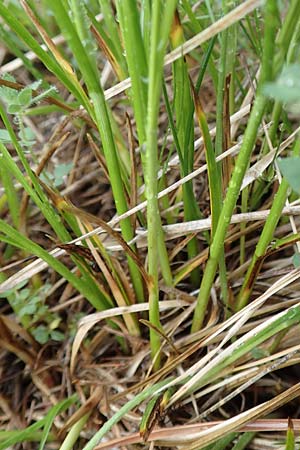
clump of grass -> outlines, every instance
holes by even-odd
[[[147,1],[27,1],[0,3],[1,35],[7,59],[2,65],[0,114],[4,129],[0,133],[0,204],[1,286],[1,370],[2,376],[0,450],[38,441],[39,449],[109,448],[139,444],[194,449],[257,448],[257,442],[275,447],[283,439],[287,448],[296,448],[294,430],[299,429],[296,400],[300,388],[294,377],[293,366],[298,365],[300,307],[297,297],[299,273],[299,183],[298,94],[299,1],[293,0],[286,5],[275,0],[235,2]]]

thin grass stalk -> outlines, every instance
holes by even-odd
[[[244,265],[246,254],[246,238],[245,233],[246,235],[246,229],[247,225],[245,221],[240,224],[240,232],[242,233],[240,239],[239,249],[240,253],[240,266]],[[242,192],[241,199],[241,213],[245,213],[249,210],[248,209],[249,190],[247,186]]]
[[[248,444],[252,441],[256,434],[256,432],[244,432],[246,433],[242,433],[238,438],[236,443],[232,449],[233,450],[243,450],[248,448]]]
[[[146,131],[145,118],[147,114],[148,76],[148,67],[146,53],[142,37],[142,33],[140,25],[138,8],[135,1],[131,0],[122,0],[117,2],[118,13],[123,37],[125,45],[127,61],[132,84],[131,98],[133,103],[134,110],[140,147],[142,148],[141,157],[143,165],[145,167],[144,147],[146,139]],[[157,236],[159,243],[159,258],[161,261],[161,269],[164,280],[167,285],[172,285],[172,278],[169,266],[167,253],[165,249],[164,238],[163,233],[159,232]],[[135,45],[131,45],[134,41]]]
[[[91,411],[81,417],[69,430],[67,435],[59,449],[60,450],[71,450],[73,449],[76,442],[80,436],[80,434],[85,426],[89,418],[92,413],[92,409]]]
[[[87,298],[96,309],[101,310],[111,307],[109,303],[99,290],[95,291],[96,286],[91,284],[87,284],[84,278],[80,278],[68,270],[66,266],[59,261],[37,244],[27,238],[12,227],[0,219],[0,241],[10,244],[42,259],[51,267],[74,286],[83,296]]]
[[[149,0],[141,0],[141,25],[142,33],[147,60],[148,60],[148,56],[150,47],[150,43],[151,21],[151,1]]]
[[[95,121],[101,137],[105,157],[110,178],[111,185],[117,211],[119,216],[128,210],[121,174],[120,165],[112,131],[109,112],[105,101],[104,94],[99,81],[99,77],[95,63],[89,56],[80,39],[70,19],[67,11],[59,0],[54,0],[51,4],[51,8],[54,12],[56,19],[70,46],[76,59],[87,86],[90,98],[94,107],[94,111]],[[132,281],[138,299],[143,299],[144,294],[142,280],[138,268],[129,256],[128,263]],[[122,220],[120,224],[123,236],[126,241],[130,241],[133,237],[133,231],[131,225],[130,218]],[[74,9],[80,8],[79,13],[84,5],[75,1],[73,5]],[[81,16],[82,21],[86,18]],[[82,22],[82,26],[87,25]]]
[[[49,436],[49,430],[46,429],[49,428],[49,422],[53,423],[54,418],[59,414],[63,412],[73,404],[77,399],[77,395],[73,395],[66,399],[61,401],[55,405],[51,407],[47,415],[42,419],[34,423],[26,428],[22,430],[17,430],[5,432],[9,435],[6,440],[1,439],[0,448],[2,450],[10,448],[16,444],[28,441],[30,442],[37,441],[36,436],[39,432],[39,431],[43,426],[43,431],[41,434],[39,442],[41,443],[45,434],[45,431],[48,431],[48,438]]]
[[[108,254],[100,239],[96,235],[94,238],[94,242],[88,241],[87,244],[91,251],[97,247],[100,252],[95,254],[95,259],[108,284],[118,306],[125,306],[134,303],[134,295],[132,296],[131,301],[123,284],[120,272]],[[133,336],[139,336],[139,325],[136,316],[131,314],[124,314],[123,318],[129,333]],[[82,234],[92,230],[92,227],[88,220],[82,220],[82,224],[85,225],[81,227]]]
[[[279,52],[275,57],[275,72],[277,72],[282,66],[285,60],[287,64],[293,62],[296,56],[297,48],[297,43],[299,35],[299,26],[300,4],[297,0],[293,0],[290,5],[276,41],[279,48]],[[272,123],[269,132],[269,136],[272,142],[274,141],[282,109],[282,104],[278,101],[276,101],[273,108],[272,115]],[[263,148],[263,155],[268,151],[268,145],[265,140]]]
[[[71,237],[65,228],[60,218],[49,203],[49,200],[41,188],[37,180],[31,170],[25,158],[13,132],[0,104],[0,109],[1,115],[7,129],[9,130],[12,141],[27,173],[29,180],[22,173],[4,145],[0,141],[0,152],[2,155],[2,165],[7,172],[12,174],[21,185],[36,204],[61,241],[69,241]],[[80,268],[82,273],[82,280],[73,274],[62,264],[42,249],[44,252],[42,256],[35,251],[36,247],[34,242],[28,240],[32,245],[29,244],[24,247],[24,243],[27,238],[11,228],[3,232],[9,237],[1,236],[1,240],[7,242],[10,240],[10,244],[24,250],[30,254],[33,253],[44,260],[55,270],[63,276],[90,301],[93,306],[98,309],[105,309],[110,303],[94,283],[90,274],[79,263],[75,261]],[[48,254],[50,259],[48,261]]]
[[[225,139],[224,136],[225,131],[223,126],[224,106],[224,93],[226,76],[228,39],[229,29],[225,29],[221,35],[221,44],[220,59],[218,75],[217,95],[216,114],[216,126],[215,149],[215,157],[219,156],[222,152],[228,150],[224,146]],[[221,293],[224,305],[227,307],[228,303],[228,290],[226,268],[225,253],[224,247],[220,254],[219,266],[220,278]],[[218,163],[216,166],[217,172],[216,181],[219,185],[218,190],[219,200],[218,198],[219,206],[219,211],[221,210],[222,196],[222,164]],[[228,1],[223,1],[223,8],[225,13],[228,12]],[[228,186],[223,186],[224,192]],[[226,159],[223,164],[227,164]],[[216,220],[219,221],[219,215]]]
[[[224,117],[226,117],[226,113],[224,110],[224,99],[227,81],[229,76],[230,83],[227,101],[228,103],[228,116],[232,115],[234,111],[235,95],[235,88],[234,78],[236,58],[237,40],[237,24],[234,24],[222,33],[221,50],[221,66],[225,65],[222,71],[225,75],[223,79],[221,72],[219,74],[222,79],[223,93],[222,112],[222,117],[220,121],[220,125],[222,128],[222,135],[223,151],[225,151],[231,146],[230,125],[230,118],[227,117],[228,122],[224,127]],[[220,275],[220,282],[222,299],[226,309],[226,315],[230,314],[228,306],[229,302],[229,295],[227,275],[225,255],[225,248],[221,254],[219,265]],[[223,175],[220,181],[222,187],[222,183],[226,191],[232,168],[231,157],[225,159],[223,167],[226,177]],[[231,8],[236,6],[236,0],[224,0],[224,11],[227,13]],[[216,143],[216,155],[218,154],[217,141]],[[216,140],[218,133],[218,127],[216,133]],[[228,126],[228,130],[226,130],[226,125]],[[219,101],[219,97],[217,97],[217,101]],[[218,114],[218,106],[217,108],[217,116]],[[225,183],[221,181],[225,179]]]
[[[229,347],[224,347],[222,353],[221,351],[203,367],[200,370],[194,369],[195,374],[190,378],[186,377],[185,382],[174,394],[170,401],[171,404],[185,397],[222,376],[222,371],[240,358],[253,350],[273,336],[275,336],[283,330],[288,330],[293,326],[299,324],[300,318],[300,306],[298,304],[275,315],[246,333],[233,342]],[[168,387],[175,384],[175,382],[167,386]],[[191,367],[188,372],[191,373]]]
[[[9,173],[5,168],[3,164],[0,164],[0,178],[5,191],[6,199],[9,209],[10,215],[12,219],[12,222],[15,228],[19,229],[20,215],[20,204],[15,186],[14,181]]]
[[[294,60],[297,46],[293,44],[293,39],[298,36],[300,27],[298,19],[300,15],[300,2],[297,0],[292,0],[281,27],[276,42],[279,48],[279,52],[275,55],[275,73],[277,73],[286,59],[287,64]],[[274,146],[274,142],[278,128],[279,122],[282,112],[282,103],[276,100],[273,107],[271,118],[271,126],[268,132],[270,139]],[[255,185],[252,203],[256,203],[262,195],[265,185],[261,182],[259,183],[255,183]],[[261,152],[263,156],[267,153],[269,148],[267,140],[265,139]]]
[[[255,12],[253,15],[254,17],[252,22],[249,17],[245,17],[245,22],[247,25],[247,27],[242,24],[241,22],[241,26],[249,42],[252,46],[254,53],[259,57],[260,57],[262,53],[262,49],[260,40],[258,38],[259,32],[260,34],[259,24],[258,20],[255,20],[256,18]],[[254,20],[254,24],[253,26],[253,22]]]
[[[169,209],[171,205],[170,200],[168,196],[165,196],[160,199],[160,203],[164,212],[166,224],[170,225],[175,223],[175,214]],[[167,187],[167,180],[165,175],[163,175],[160,180],[159,185],[159,189],[158,187],[159,192]]]
[[[102,22],[98,22],[92,13],[88,11],[88,15],[91,22],[90,29],[96,40],[99,47],[103,51],[104,56],[110,64],[112,69],[117,77],[119,81],[124,80],[128,75],[126,63],[124,59],[124,55],[122,55],[120,60],[119,55],[115,49],[114,45],[111,39],[110,40],[111,33],[108,34],[105,30],[105,24]],[[118,37],[119,33],[117,32],[116,36]],[[86,5],[87,10],[89,5]]]
[[[14,448],[10,444],[18,443],[20,442],[22,443],[27,441],[32,443],[34,442],[39,443],[42,437],[43,431],[38,430],[44,426],[44,419],[41,419],[38,423],[37,427],[33,428],[34,431],[27,431],[29,427],[26,430],[26,434],[22,431],[18,430],[6,431],[0,431],[0,449],[3,450],[9,448],[9,449]],[[48,441],[50,442],[55,440],[55,435],[51,433]],[[33,424],[34,426],[37,422]]]
[[[228,30],[227,52],[226,65],[226,73],[231,75],[229,94],[229,112],[231,116],[234,113],[235,109],[235,86],[237,77],[235,72],[237,49],[237,40],[238,28],[239,24],[235,23]],[[236,6],[236,1],[233,1],[233,6]]]
[[[300,28],[298,19],[300,14],[300,4],[297,0],[293,0],[290,5],[278,36],[277,43],[279,51],[275,58],[275,72],[277,73],[280,69],[285,61],[288,64],[294,61],[295,57],[296,57],[297,47],[296,43],[299,36],[299,30]],[[282,110],[282,105],[279,101],[275,101],[272,113],[272,123],[269,132],[269,136],[272,142],[274,142]],[[265,140],[262,153],[265,154],[268,150],[268,144]]]
[[[293,422],[291,418],[288,418],[288,427],[286,435],[285,448],[285,450],[295,450],[296,448],[295,432],[294,429]]]
[[[275,39],[277,27],[275,19],[278,13],[277,5],[274,0],[268,0],[265,5],[264,21],[265,25],[264,42],[264,47],[261,73],[257,95],[251,112],[241,148],[230,182],[214,238],[210,248],[210,256],[205,269],[201,284],[193,319],[192,328],[192,332],[196,332],[201,328],[206,312],[207,305],[209,300],[211,289],[213,283],[227,230],[240,192],[240,188],[250,159],[251,153],[257,137],[257,133],[264,113],[267,102],[261,91],[262,85],[268,80],[272,79],[273,69],[273,62],[275,47]]]
[[[169,124],[172,131],[175,146],[179,157],[181,169],[185,167],[182,153],[180,145],[178,139],[177,132],[173,118],[173,116],[165,85],[163,83],[163,89],[166,108],[169,119]],[[204,54],[201,64],[195,87],[196,94],[198,94],[207,68],[216,39],[216,37],[212,38]],[[190,207],[191,209],[191,214],[200,218],[202,217],[201,213],[196,202],[192,202]],[[193,126],[194,106],[191,110],[186,123],[186,128],[189,129]],[[186,189],[186,199],[194,197],[193,187],[191,183]],[[203,234],[208,243],[210,240],[209,234],[206,230]],[[174,285],[178,284],[175,281]]]
[[[46,14],[44,14],[43,8],[39,8],[39,3],[34,0],[26,0],[28,4],[43,27],[49,31],[53,25],[53,20]],[[20,7],[20,12],[22,15],[21,9]]]
[[[195,110],[196,114],[202,133],[205,150],[205,155],[207,163],[207,167],[209,188],[210,204],[212,221],[211,234],[211,240],[214,236],[216,231],[221,209],[221,190],[220,179],[213,146],[206,117],[201,104],[200,98],[197,95],[191,83],[194,98]]]
[[[5,146],[0,141],[0,152],[3,158],[2,163],[7,171],[11,173],[21,184],[28,194],[36,204],[61,241],[66,241],[71,239],[71,237],[65,228],[56,212],[51,205],[48,198],[43,191],[35,175],[32,171],[26,159],[21,146],[18,141],[16,136],[7,116],[2,104],[0,102],[0,114],[6,129],[9,133],[12,142],[22,165],[26,173],[27,177],[24,177],[24,175],[20,170]]]
[[[173,284],[173,278],[170,266],[169,256],[167,248],[165,244],[165,235],[162,226],[160,225],[159,229],[159,233],[157,237],[158,243],[158,249],[160,266],[162,277],[166,286],[172,286]]]
[[[88,442],[84,447],[83,450],[93,450],[100,441],[108,432],[113,426],[121,420],[123,416],[132,410],[141,403],[148,398],[150,398],[160,389],[167,384],[170,379],[166,379],[168,380],[161,381],[156,384],[145,389],[141,392],[134,396],[131,400],[126,403],[108,420],[104,424],[97,432]]]
[[[16,43],[16,39],[9,30],[1,26],[0,29],[0,40],[15,57],[20,59],[25,67],[33,76],[37,80],[41,79],[43,78],[41,73],[27,57],[20,49]]]
[[[225,450],[234,440],[237,436],[237,433],[229,433],[229,434],[218,440],[215,443],[208,446],[203,449],[205,450]]]
[[[189,85],[188,67],[185,58],[182,57],[173,63],[174,98],[173,103],[173,107],[176,123],[177,149],[181,166],[180,168],[182,177],[187,175],[193,170],[194,162],[194,130],[193,123],[189,119],[193,113],[194,107]],[[184,220],[188,221],[200,219],[200,212],[194,195],[192,182],[184,184],[182,188],[183,193],[184,215]],[[175,13],[170,36],[170,40],[173,50],[184,43],[184,33],[177,10]],[[199,252],[198,240],[194,238],[187,243],[188,258],[192,260]],[[199,282],[200,274],[199,268],[195,268],[191,274],[192,283],[196,286]]]
[[[289,3],[289,8],[287,12],[278,35],[277,44],[279,48],[279,52],[275,59],[275,70],[281,67],[286,56],[288,48],[293,38],[296,28],[299,27],[299,23],[300,5],[298,0],[291,0]],[[292,48],[292,54],[297,50],[294,48]]]
[[[218,85],[217,92],[216,115],[216,126],[215,149],[215,153],[218,157],[225,149],[223,149],[224,136],[223,123],[223,104],[226,73],[227,46],[228,36],[228,28],[222,32],[221,41],[221,46],[219,68]],[[221,180],[221,166],[219,163],[218,166],[219,177]]]
[[[10,27],[20,38],[38,57],[49,70],[55,74],[77,99],[79,99],[81,103],[87,107],[87,110],[91,110],[87,97],[79,82],[75,76],[70,66],[58,52],[56,54],[56,59],[45,51],[37,41],[31,34],[10,12],[1,2],[0,4],[0,15],[3,19]],[[22,5],[26,5],[23,1]]]
[[[106,106],[104,96],[100,93],[93,93],[90,94],[94,101],[96,120],[102,138],[103,150],[105,146],[104,142],[107,138],[106,147],[104,151],[108,167],[112,189],[118,215],[125,213],[128,209],[121,178],[117,159],[116,150],[111,132],[109,117],[108,115],[104,116]],[[144,297],[143,283],[138,269],[131,257],[127,257],[128,263],[132,281],[138,301],[143,301]],[[126,242],[130,241],[133,237],[133,233],[130,218],[121,221],[120,223],[122,234]],[[109,153],[112,148],[115,152],[115,154]],[[135,250],[135,246],[131,245],[132,250]]]
[[[103,12],[104,19],[110,39],[113,45],[113,49],[116,59],[118,63],[121,67],[123,73],[126,74],[127,70],[126,58],[124,57],[123,50],[119,36],[119,28],[113,13],[111,1],[107,0],[98,0],[100,7],[102,14]]]
[[[147,107],[148,73],[147,59],[139,21],[139,14],[136,1],[132,0],[117,0],[117,6],[119,19],[126,52],[126,57],[132,88],[132,94],[131,98],[133,103],[139,142],[140,147],[144,144],[146,139],[145,122]],[[143,159],[143,151],[141,155]]]
[[[258,242],[256,246],[254,254],[245,276],[244,281],[237,300],[236,309],[239,310],[246,306],[249,300],[257,276],[263,263],[263,257],[265,254],[269,244],[273,238],[276,227],[281,217],[282,211],[286,201],[289,185],[287,181],[283,179],[276,194],[269,214],[266,221]]]
[[[189,0],[182,0],[182,6],[183,8],[190,20],[192,28],[195,34],[196,34],[200,33],[203,29],[203,28],[200,23],[198,18],[196,18],[195,14],[193,11],[190,3]],[[217,69],[212,59],[208,59],[208,66],[209,72],[213,82],[214,87],[217,88],[218,82],[218,74]],[[209,44],[205,43],[203,45],[205,52],[208,52],[209,48]]]
[[[158,261],[159,253],[157,237],[162,233],[157,194],[158,194],[158,183],[157,179],[158,167],[158,158],[157,135],[159,104],[161,89],[163,69],[163,58],[173,15],[176,5],[176,0],[167,0],[163,9],[160,0],[154,0],[152,7],[151,38],[150,43],[149,74],[148,103],[147,107],[146,146],[146,163],[145,170],[146,194],[148,202],[147,215],[148,237],[148,269],[151,280],[151,284],[149,288],[149,320],[155,327],[160,328],[159,310],[158,301]],[[153,360],[158,353],[160,345],[160,337],[151,327],[150,332],[150,339],[151,353]],[[160,358],[156,356],[155,369],[160,366]],[[160,265],[164,265],[163,260]]]
[[[52,407],[46,416],[46,421],[45,425],[43,429],[43,433],[39,445],[39,449],[37,450],[44,450],[46,444],[48,440],[49,435],[55,419],[58,414],[66,409],[66,407],[71,406],[75,399],[77,399],[77,394],[75,394],[69,398],[62,400]]]
[[[18,143],[10,125],[2,109],[1,109],[4,122],[11,136],[11,138],[18,152],[19,157],[31,180],[35,189],[32,189],[28,183],[26,185],[24,177],[21,177],[20,181],[24,186],[27,191],[33,198],[59,237],[62,242],[70,240],[70,236],[66,231],[56,213],[55,214],[52,207],[51,207],[47,198],[42,191],[36,178],[32,173],[24,156],[21,148]],[[99,291],[96,286],[92,281],[88,274],[83,274],[83,277],[86,283],[90,284],[92,290],[97,292],[96,296],[99,296]],[[7,154],[7,161],[11,163],[9,168],[18,175],[17,169],[14,164],[10,160],[10,158]],[[55,72],[55,67],[53,66],[54,73],[60,77],[60,72]],[[91,105],[88,101],[88,109],[91,109]],[[141,291],[143,294],[143,287],[141,284]],[[137,274],[139,275],[138,269],[136,269]],[[85,294],[81,289],[81,293]],[[94,302],[95,306],[98,302]],[[82,55],[85,54],[83,50]],[[46,54],[48,58],[50,56]]]
[[[238,310],[242,309],[248,302],[254,286],[255,281],[263,263],[263,257],[273,236],[286,200],[289,186],[287,181],[283,179],[280,185],[277,193],[274,198],[271,209],[256,247],[245,277],[243,284],[238,297],[236,308]],[[285,21],[277,40],[279,44],[279,53],[275,60],[275,73],[277,70],[276,64],[283,64],[294,34],[297,33],[297,26],[298,22],[295,19],[294,14],[298,11],[300,14],[300,6],[299,2],[292,2],[286,16],[287,26]],[[272,117],[273,122],[269,132],[269,140],[274,141],[281,113],[282,107],[281,103],[276,101],[273,108]],[[295,52],[290,52],[287,63],[289,62]],[[264,144],[267,148],[267,139]],[[294,145],[294,153],[296,147]],[[264,148],[262,153],[265,153]]]

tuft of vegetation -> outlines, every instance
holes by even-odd
[[[300,152],[299,128],[300,0],[221,0],[217,1],[175,0],[40,0],[0,1],[1,68],[0,73],[0,305],[0,448],[53,450],[126,448],[217,449],[298,448],[300,382],[298,382],[300,305],[298,296],[300,272],[299,194]]]

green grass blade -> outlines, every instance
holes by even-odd
[[[243,450],[248,448],[248,445],[253,439],[256,434],[255,432],[246,432],[241,435],[238,438],[236,443],[232,449],[233,450]]]
[[[26,56],[22,50],[21,46],[22,44],[17,37],[3,27],[1,25],[0,30],[0,39],[11,52],[13,54],[20,59],[23,63],[25,68],[33,75],[36,80],[42,79],[42,74]]]
[[[80,100],[82,104],[86,106],[88,110],[90,110],[89,103],[84,92],[69,66],[63,67],[57,62],[53,56],[46,52],[27,29],[10,13],[9,9],[5,7],[2,2],[0,5],[0,15],[3,19],[10,27],[26,44],[39,58],[51,72],[55,73],[56,75],[62,82],[74,95],[74,96]],[[60,60],[61,64],[63,62],[61,58]]]
[[[0,178],[5,191],[6,198],[9,209],[10,215],[12,219],[13,225],[17,228],[19,227],[20,211],[20,205],[16,189],[13,180],[6,169],[4,164],[0,164]]]
[[[51,267],[74,286],[82,295],[86,297],[95,308],[101,310],[109,308],[111,306],[107,301],[100,291],[95,294],[95,284],[86,283],[84,277],[80,278],[67,269],[66,266],[59,261],[37,244],[27,238],[2,220],[0,220],[0,232],[4,234],[0,236],[0,241],[7,242],[21,249],[42,259]]]
[[[194,162],[194,129],[193,124],[188,120],[194,111],[194,107],[189,85],[189,75],[186,61],[183,57],[173,62],[173,83],[174,81],[173,107],[176,124],[176,133],[180,149],[181,161],[181,176],[186,176],[193,170]],[[184,221],[189,221],[199,219],[200,215],[198,206],[193,191],[193,182],[183,184]],[[175,12],[173,23],[170,35],[171,44],[173,49],[183,44],[185,40],[183,30],[178,13]],[[194,238],[187,243],[188,259],[194,258],[199,252],[198,240]],[[191,274],[191,280],[195,286],[199,283],[200,271],[197,267]]]
[[[107,28],[107,32],[112,42],[112,50],[118,63],[121,67],[124,74],[124,77],[127,72],[127,54],[126,59],[123,53],[123,49],[119,37],[119,31],[120,31],[113,13],[112,6],[111,2],[107,0],[99,0],[100,7],[104,17],[104,21]]]
[[[5,431],[0,431],[0,450],[11,449],[13,445],[17,444],[21,442],[27,442],[25,441],[32,442],[39,441],[43,433],[39,430],[45,425],[46,418],[44,418],[39,421],[35,423],[23,430]],[[3,438],[6,439],[2,442],[1,442]]]
[[[212,285],[214,280],[225,237],[237,200],[244,175],[249,163],[250,156],[256,139],[258,130],[266,107],[267,101],[261,92],[261,88],[265,81],[272,79],[273,72],[272,63],[274,55],[275,39],[277,28],[274,18],[277,17],[277,4],[272,0],[267,0],[265,7],[265,23],[264,50],[261,74],[258,91],[250,116],[239,155],[237,159],[234,171],[232,175],[218,224],[210,250],[210,255],[202,280],[193,319],[192,333],[200,329],[204,319]]]
[[[203,138],[205,150],[205,155],[207,163],[208,178],[210,198],[210,204],[212,220],[211,237],[214,238],[220,214],[221,208],[221,190],[219,173],[217,164],[216,162],[214,150],[205,114],[203,110],[201,102],[199,97],[196,93],[194,88],[192,84],[191,85],[194,99],[195,109],[196,115],[199,123]]]
[[[150,0],[141,0],[141,25],[142,33],[147,60],[148,60],[148,56],[150,47],[150,41],[151,19],[151,4]]]
[[[50,409],[45,418],[45,423],[43,433],[38,450],[44,450],[50,431],[54,421],[55,417],[74,403],[77,398],[76,394],[71,397],[64,400],[58,403]]]
[[[134,110],[134,113],[137,126],[137,130],[140,147],[143,148],[146,140],[146,123],[145,118],[147,115],[148,77],[148,69],[146,53],[142,36],[142,32],[139,17],[139,13],[135,2],[131,0],[127,0],[117,2],[118,12],[123,37],[124,41],[129,71],[132,83],[131,98]],[[171,285],[172,281],[171,272],[169,268],[168,256],[165,248],[163,232],[159,231],[157,237],[159,244],[159,258],[161,262],[161,269],[164,280],[167,285]],[[143,165],[145,172],[145,161],[144,152],[140,152]],[[132,42],[136,42],[133,47]]]
[[[142,402],[148,398],[154,395],[156,392],[170,381],[170,379],[167,379],[156,384],[144,390],[138,394],[133,397],[133,399],[128,402],[120,408],[118,412],[113,415],[102,427],[84,447],[83,450],[93,450],[94,448],[111,428],[114,425],[120,421],[122,417],[133,409]]]
[[[264,226],[258,242],[256,246],[255,251],[245,276],[244,281],[237,300],[236,309],[239,310],[246,306],[249,300],[257,276],[261,268],[263,261],[263,257],[265,254],[269,244],[273,238],[276,227],[281,217],[282,210],[286,202],[289,185],[287,181],[283,179],[275,196],[271,209]]]
[[[201,20],[196,17],[195,13],[192,8],[192,6],[189,0],[182,0],[182,7],[184,11],[187,15],[190,21],[190,25],[194,34],[200,33],[206,26]],[[212,59],[208,59],[208,69],[214,85],[215,89],[217,88],[218,80],[218,73],[217,68]],[[209,49],[209,44],[205,43],[204,42],[203,47],[205,54]],[[203,14],[198,14],[200,17],[205,15],[204,11]]]
[[[123,186],[119,160],[112,130],[108,108],[106,104],[103,91],[100,84],[99,77],[95,63],[89,56],[86,51],[73,24],[70,19],[67,11],[59,0],[54,0],[51,4],[51,8],[61,29],[64,34],[75,57],[86,83],[91,101],[94,107],[94,116],[102,141],[103,149],[109,173],[114,198],[117,211],[119,215],[123,214],[128,208]],[[138,298],[143,300],[143,284],[138,270],[134,262],[129,257],[128,262],[132,280]],[[130,241],[133,237],[133,231],[131,225],[130,218],[121,221],[121,227],[123,236],[126,241]],[[72,4],[75,9],[78,7],[78,2]],[[86,23],[82,23],[81,26],[86,26]]]
[[[214,378],[218,378],[223,369],[231,365],[232,363],[245,355],[273,336],[279,333],[283,330],[287,330],[294,325],[299,324],[300,320],[300,306],[298,305],[282,312],[273,317],[266,322],[259,325],[255,328],[255,334],[252,330],[241,337],[224,350],[220,355],[216,357],[217,361],[209,368],[209,363],[206,365],[205,372],[202,370],[191,378],[184,387],[184,393],[177,391],[175,395],[179,394],[180,396],[188,393],[189,395],[204,386]]]
[[[257,244],[238,297],[236,307],[238,310],[242,308],[248,303],[254,284],[256,278],[260,270],[267,247],[273,238],[276,227],[280,219],[282,209],[286,201],[289,186],[286,180],[283,179],[273,201],[269,216],[268,216]],[[285,25],[281,28],[277,41],[279,44],[279,51],[277,55],[276,61],[283,63],[293,37],[293,33],[297,32],[297,22],[294,16],[297,12],[300,14],[300,7],[299,3],[292,2],[287,13],[286,19],[284,22]],[[273,122],[269,132],[269,137],[273,142],[274,140],[282,110],[280,102],[276,101],[273,108],[272,115]],[[266,141],[261,154],[264,154],[269,147]],[[294,152],[296,147],[297,143],[294,147]]]
[[[44,418],[23,430],[17,430],[13,432],[15,434],[0,444],[0,450],[4,450],[16,444],[28,441],[35,441],[35,434],[40,428],[44,427],[44,428],[40,443],[39,450],[43,450],[49,434],[53,421],[57,415],[66,410],[69,406],[73,404],[77,398],[77,395],[73,395],[73,396],[67,399],[60,402],[56,405],[51,408],[45,418]]]
[[[155,327],[160,328],[158,301],[158,268],[157,263],[159,255],[158,242],[157,236],[161,236],[161,226],[157,196],[158,190],[158,184],[157,180],[158,166],[157,131],[159,103],[161,90],[163,67],[163,59],[174,10],[176,5],[176,1],[172,0],[165,2],[164,9],[159,1],[155,0],[152,5],[151,39],[150,44],[149,75],[146,139],[145,179],[146,183],[146,194],[148,202],[147,216],[148,234],[148,266],[149,274],[152,279],[152,284],[149,289],[149,320]],[[158,352],[160,344],[160,338],[152,328],[150,330],[150,341],[152,358],[155,358]],[[155,367],[159,366],[160,362],[158,357]],[[165,25],[161,28],[161,21]],[[165,243],[161,244],[165,247]]]
[[[0,152],[2,155],[2,159],[5,169],[13,175],[40,209],[45,218],[49,223],[61,241],[65,241],[70,240],[70,236],[64,227],[59,217],[50,204],[49,200],[43,191],[35,175],[32,171],[24,155],[23,150],[19,143],[1,103],[0,105],[0,115],[9,134],[13,144],[27,176],[26,178],[17,165],[4,145],[0,141]]]
[[[212,450],[225,450],[234,440],[237,437],[237,433],[229,433],[229,434],[220,439],[215,443],[209,446],[207,449]]]
[[[289,417],[288,422],[288,428],[286,436],[285,449],[286,450],[295,450],[295,434],[293,424],[292,418],[291,420]]]
[[[120,0],[117,2],[118,14],[123,38],[125,46],[127,62],[132,85],[132,99],[137,127],[137,131],[139,140],[140,147],[144,144],[146,138],[145,129],[145,121],[147,106],[148,72],[147,60],[140,26],[138,9],[137,4],[134,0]]]
[[[82,431],[91,413],[87,413],[76,422],[71,428],[62,444],[59,449],[60,450],[73,450],[74,446]]]

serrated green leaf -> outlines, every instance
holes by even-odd
[[[8,131],[4,129],[1,129],[0,132],[0,141],[4,143],[10,143],[11,141],[11,139]]]
[[[293,256],[292,261],[295,268],[296,268],[300,267],[300,253],[295,253]]]
[[[300,194],[300,157],[296,156],[295,156],[284,158],[280,158],[276,161],[278,161],[278,165],[283,176],[288,182],[292,189],[299,194]]]
[[[32,303],[30,303],[25,305],[18,311],[18,315],[20,318],[26,315],[31,315],[35,313],[37,308],[36,309],[36,305]]]
[[[23,132],[23,136],[25,136],[26,140],[31,141],[35,141],[35,135],[33,131],[30,127],[24,127]]]
[[[263,89],[264,94],[276,100],[288,105],[288,109],[293,110],[300,110],[300,80],[299,76],[300,70],[300,64],[295,63],[285,67],[276,81],[270,83],[266,83]]]
[[[6,298],[13,294],[14,293],[13,289],[9,290],[8,290],[2,293],[0,293],[0,298]]]
[[[68,175],[73,165],[72,161],[71,163],[62,163],[55,167],[54,172],[54,184],[56,187],[62,184],[63,182],[63,178],[67,175]]]
[[[254,359],[258,359],[268,356],[268,352],[267,351],[260,348],[255,348],[253,349],[252,349],[251,353]]]
[[[0,293],[0,298],[4,298],[13,294],[17,294],[16,293],[18,290],[23,288],[28,282],[28,280],[25,280],[20,283],[14,288],[6,291],[2,293]]]
[[[52,340],[59,341],[63,341],[65,339],[65,335],[61,332],[56,330],[54,330],[50,332],[50,336]]]
[[[32,90],[30,87],[26,87],[19,92],[18,97],[18,101],[20,105],[24,108],[24,107],[28,107],[31,103],[32,99]]]
[[[8,106],[7,110],[9,114],[16,114],[21,112],[22,108],[22,106],[18,104],[12,104],[8,105]]]
[[[24,301],[25,300],[29,297],[30,293],[30,289],[26,288],[24,289],[22,289],[17,295],[20,301]]]
[[[45,344],[49,339],[49,332],[45,325],[39,325],[39,326],[31,330],[31,334],[33,335],[37,342],[38,342],[41,344]]]
[[[0,86],[0,92],[1,98],[5,103],[10,104],[16,102],[17,97],[18,95],[18,91],[9,87],[5,86]],[[7,81],[15,82],[16,81],[14,77],[12,75],[8,74],[4,74],[1,78]]]
[[[265,86],[264,91],[265,94],[275,99],[284,103],[293,103],[298,100],[299,100],[299,87],[287,86],[278,86],[276,82],[272,83],[269,83]]]

